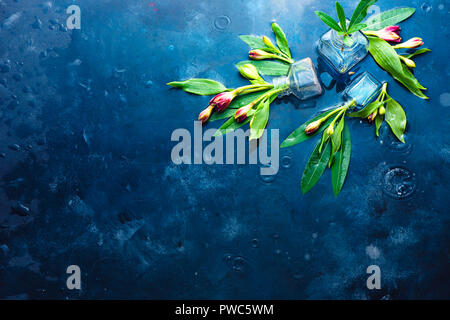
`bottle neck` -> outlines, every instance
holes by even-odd
[[[291,94],[292,92],[290,88],[290,81],[288,76],[283,76],[279,77],[273,78],[272,82],[274,86],[274,89],[284,89],[278,95],[278,97],[281,97],[286,96]]]

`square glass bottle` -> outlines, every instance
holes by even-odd
[[[355,100],[357,105],[361,107],[364,107],[372,101],[379,93],[381,89],[382,84],[368,72],[364,72],[356,77],[349,85],[345,91],[343,95],[345,100],[350,101]]]
[[[338,34],[335,30],[331,29],[322,35],[318,42],[317,48],[318,52],[337,72],[342,74],[347,72],[366,57],[368,53],[369,42],[366,36],[362,32],[358,31],[348,36],[353,40],[353,44],[350,46],[345,45],[343,41],[343,36]]]
[[[286,95],[293,94],[300,100],[304,100],[315,97],[322,94],[322,88],[320,83],[313,63],[310,58],[305,58],[291,65],[287,76],[278,77],[273,79],[274,88],[286,88],[278,95],[281,97]]]

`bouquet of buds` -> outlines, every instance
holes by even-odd
[[[228,89],[222,84],[210,79],[191,79],[184,81],[175,81],[167,84],[171,86],[183,89],[184,91],[200,95],[217,94],[210,101],[208,106],[199,114],[198,119],[203,123],[220,119],[229,118],[216,132],[216,136],[235,129],[250,122],[250,140],[258,139],[262,136],[268,121],[270,104],[282,91],[286,90],[286,86],[276,87],[262,78],[259,71],[267,75],[286,75],[290,64],[294,63],[285,34],[278,24],[272,23],[272,29],[276,37],[277,46],[266,36],[260,37],[249,35],[239,37],[250,46],[249,57],[252,61],[244,61],[236,65],[241,75],[252,84],[232,89]]]

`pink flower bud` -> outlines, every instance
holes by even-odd
[[[317,131],[319,128],[322,122],[320,119],[310,123],[305,129],[305,133],[308,135],[313,133]]]
[[[383,29],[376,31],[369,31],[363,32],[367,35],[371,35],[376,36],[386,41],[395,42],[399,43],[402,39],[399,35],[400,30],[401,30],[399,26],[390,26]]]
[[[233,92],[222,92],[210,100],[209,104],[216,108],[217,111],[220,112],[226,109],[234,98],[235,98],[236,94]]]
[[[392,47],[395,49],[408,48],[415,48],[420,47],[424,43],[422,39],[418,37],[414,37],[403,43],[398,44]]]
[[[255,49],[257,50],[253,50],[249,51],[249,58],[253,59],[254,60],[261,60],[271,58],[273,55],[267,52],[260,49]]]
[[[210,105],[200,113],[198,119],[200,121],[203,123],[205,123],[209,118],[211,114],[214,107],[213,105]]]
[[[248,112],[253,108],[254,104],[252,103],[238,109],[235,114],[234,117],[237,122],[241,122],[245,120],[247,117]]]

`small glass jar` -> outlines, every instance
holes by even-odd
[[[364,72],[356,77],[349,85],[343,94],[344,99],[348,101],[355,101],[357,106],[360,108],[364,107],[374,100],[374,99],[380,92],[382,85],[379,81],[368,72]]]
[[[331,29],[323,34],[318,42],[317,51],[337,72],[342,74],[347,72],[366,57],[368,53],[369,42],[366,36],[360,31],[355,32],[348,36],[354,42],[350,47],[343,43],[343,36],[338,34],[335,30]]]
[[[279,94],[279,97],[291,94],[294,94],[298,99],[303,100],[318,96],[322,94],[322,88],[320,83],[313,63],[310,58],[305,58],[305,59],[298,61],[291,65],[287,76],[278,77],[273,79],[274,88],[284,88],[286,89]]]

